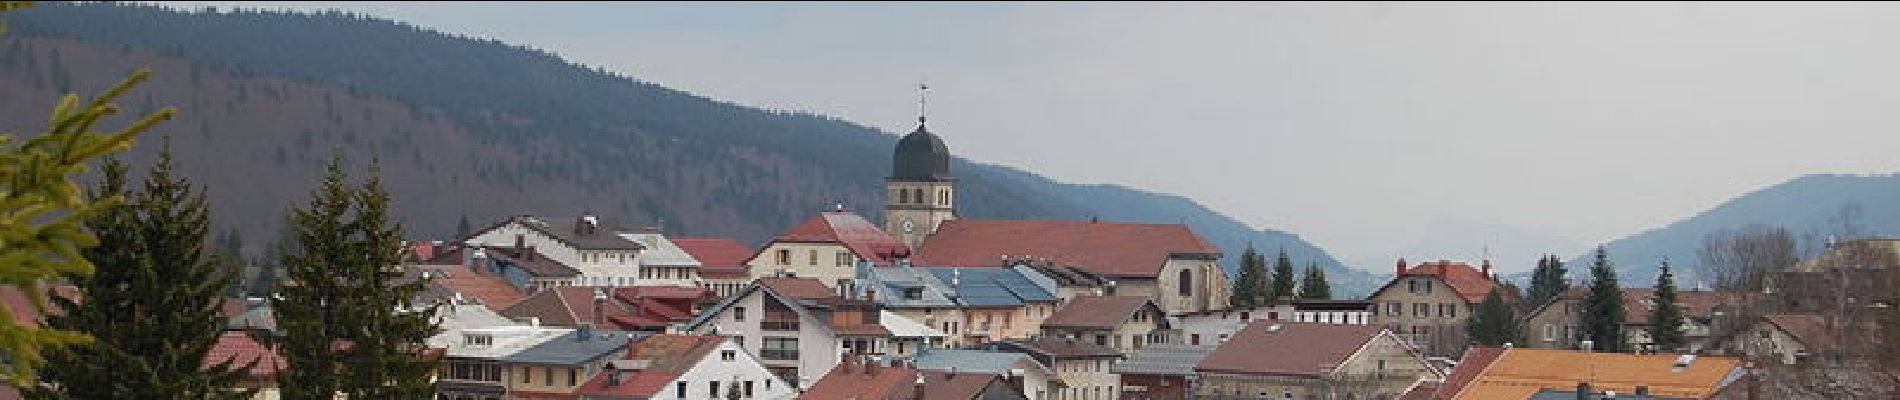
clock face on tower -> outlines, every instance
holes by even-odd
[[[909,218],[904,218],[901,224],[901,229],[907,234],[911,233],[915,233],[916,227],[913,221]]]

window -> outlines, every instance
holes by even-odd
[[[1442,317],[1452,318],[1456,318],[1458,315],[1458,308],[1456,304],[1442,304],[1441,307],[1441,311]]]
[[[1282,398],[1288,400],[1290,400],[1294,398],[1292,392],[1289,390],[1283,390]]]
[[[1179,283],[1178,294],[1181,296],[1192,296],[1192,271],[1185,268],[1179,271]]]
[[[1543,324],[1543,341],[1555,341],[1555,326],[1552,324]]]
[[[789,249],[780,249],[776,251],[776,258],[777,264],[782,265],[789,265],[791,261],[790,260],[791,255]]]
[[[835,256],[837,266],[842,267],[851,267],[855,258],[851,252],[845,251],[838,251]]]
[[[1414,280],[1407,280],[1408,288],[1408,293],[1417,293],[1418,289],[1417,285],[1418,281]]]
[[[909,203],[909,192],[899,188],[896,192],[897,202],[900,203]]]
[[[1421,285],[1425,294],[1431,294],[1433,291],[1433,286],[1431,281],[1421,281]]]
[[[1141,349],[1144,345],[1144,337],[1139,335],[1135,335],[1132,340],[1132,344],[1133,348],[1137,350]]]
[[[1430,317],[1431,315],[1430,305],[1425,303],[1413,303],[1413,317]]]
[[[709,397],[716,399],[719,397],[719,381],[708,381]]]
[[[905,288],[902,294],[903,298],[909,300],[917,300],[921,298],[922,288],[917,288],[913,287],[911,288]],[[930,313],[927,309],[926,314]]]
[[[734,361],[736,356],[735,351],[731,350],[721,350],[721,361]]]
[[[1200,334],[1190,334],[1190,345],[1200,345]]]
[[[1251,320],[1250,316],[1250,312],[1244,311],[1240,313],[1240,320],[1245,321],[1249,321]]]
[[[1402,312],[1402,303],[1394,301],[1396,302],[1389,302],[1387,305],[1387,316],[1400,316]]]
[[[683,382],[677,382],[675,390],[676,392],[676,398],[683,399],[687,397],[687,382],[681,381]]]
[[[553,368],[543,368],[544,374],[544,386],[553,386],[554,378]]]
[[[734,307],[733,312],[733,320],[739,322],[745,321],[746,315],[746,307]]]
[[[520,370],[520,374],[522,379],[520,383],[531,383],[531,376],[530,371],[528,367],[522,367]]]
[[[753,398],[753,381],[748,380],[743,382],[743,397],[748,398]]]
[[[913,189],[913,199],[918,203],[926,203],[925,194],[921,188]]]
[[[579,369],[568,369],[567,380],[567,386],[572,387],[577,385],[578,381]]]
[[[1096,344],[1103,346],[1108,346],[1108,336],[1105,334],[1096,334]]]
[[[818,265],[818,250],[808,250],[808,265],[814,266]]]

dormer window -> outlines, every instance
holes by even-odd
[[[493,341],[492,335],[486,334],[465,334],[464,337],[466,346],[475,347],[486,347],[492,345]]]
[[[923,290],[922,288],[905,288],[902,294],[903,298],[907,300],[920,300]]]

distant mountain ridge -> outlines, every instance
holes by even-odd
[[[584,210],[646,222],[678,235],[734,237],[754,244],[837,202],[875,219],[883,202],[882,180],[889,171],[894,135],[826,116],[763,110],[709,99],[568,62],[550,53],[494,41],[461,37],[390,21],[342,13],[182,12],[152,5],[47,2],[10,16],[11,31],[0,38],[0,93],[0,121],[41,122],[58,92],[95,92],[135,67],[152,66],[158,76],[129,101],[138,109],[179,106],[182,115],[156,132],[174,137],[182,170],[209,188],[218,223],[263,243],[288,205],[302,201],[332,149],[348,154],[353,165],[377,158],[413,237],[447,237],[460,216],[479,222],[517,213],[572,215]],[[1186,223],[1227,253],[1230,270],[1243,246],[1287,250],[1299,263],[1320,262],[1342,292],[1359,295],[1376,284],[1366,272],[1346,268],[1320,248],[1284,231],[1254,229],[1185,198],[1108,185],[1067,185],[1019,169],[955,159],[952,168],[960,180],[959,213],[969,219],[1101,219],[1111,221]],[[144,145],[128,157],[141,162],[154,146]],[[25,132],[27,125],[0,128]]]
[[[1697,252],[1705,236],[1718,231],[1756,226],[1783,226],[1803,241],[1796,246],[1803,249],[1804,256],[1812,256],[1829,235],[1838,233],[1840,224],[1836,217],[1844,206],[1857,205],[1860,210],[1859,224],[1864,234],[1874,236],[1900,236],[1900,175],[1830,175],[1804,176],[1744,194],[1686,219],[1609,242],[1606,246],[1610,260],[1619,269],[1621,282],[1626,286],[1652,286],[1661,261],[1666,258],[1678,271],[1679,286],[1692,287],[1698,281],[1706,282],[1712,276],[1700,268]],[[1569,269],[1573,280],[1586,276],[1589,263],[1593,256],[1588,252],[1569,261]]]

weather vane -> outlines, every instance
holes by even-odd
[[[920,82],[918,86],[919,92],[919,105],[918,112],[919,116],[918,120],[922,124],[925,120],[927,100],[927,92],[929,88],[926,82]]]

